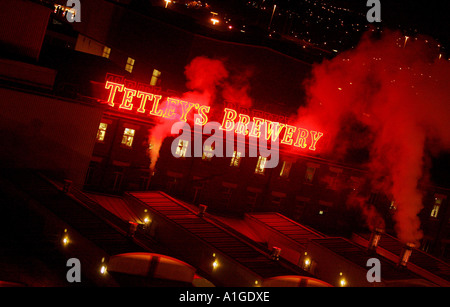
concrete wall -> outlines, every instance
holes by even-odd
[[[101,108],[61,99],[36,93],[4,88],[0,88],[0,104],[1,108],[0,119],[0,135],[2,136],[0,150],[0,166],[6,168],[28,168],[58,172],[62,176],[72,180],[74,184],[80,185],[84,183],[85,175],[91,157],[97,131],[102,114]]]

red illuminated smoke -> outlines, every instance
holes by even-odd
[[[234,103],[238,102],[241,107],[251,107],[252,99],[248,96],[249,88],[249,84],[248,79],[250,76],[249,70],[231,77],[229,72],[225,66],[224,61],[200,56],[195,58],[185,67],[186,85],[188,91],[184,93],[181,97],[171,97],[185,101],[195,103],[206,106],[211,106],[217,102],[223,107],[223,100],[227,100]],[[175,120],[160,119],[160,123],[150,130],[149,137],[149,141],[153,148],[149,151],[151,160],[150,169],[154,170],[155,165],[158,158],[160,148],[164,139],[171,134],[171,128]],[[198,112],[190,112],[190,116],[187,120],[189,124],[193,122],[193,116]],[[162,102],[160,109],[164,109],[166,102]],[[182,114],[182,110],[175,110],[175,113]]]
[[[394,214],[397,234],[400,240],[407,242],[417,242],[422,236],[418,214],[422,208],[422,193],[417,189],[419,180],[426,178],[428,173],[425,152],[437,152],[450,149],[450,106],[449,101],[450,81],[449,61],[440,57],[436,42],[426,37],[409,38],[405,45],[405,37],[395,32],[384,31],[381,37],[375,38],[373,32],[368,31],[356,48],[342,53],[333,59],[314,66],[311,77],[306,86],[309,97],[307,106],[299,109],[299,121],[304,124],[320,125],[327,135],[329,143],[328,148],[333,155],[346,153],[349,148],[368,147],[370,159],[367,165],[373,189],[381,191],[395,200],[397,209]],[[341,132],[344,128],[352,132],[352,122],[367,129],[356,138],[345,138]]]

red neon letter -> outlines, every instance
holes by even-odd
[[[298,128],[298,132],[296,141],[293,145],[299,147],[304,148],[307,146],[306,142],[306,138],[307,138],[309,134],[308,130],[302,128]]]
[[[265,120],[266,126],[266,139],[269,140],[271,136],[272,137],[272,141],[277,141],[275,140],[279,137],[281,130],[287,125],[276,122],[274,122],[267,120]],[[275,132],[275,133],[272,132],[276,131]]]
[[[243,114],[239,114],[239,120],[236,124],[236,127],[235,132],[240,134],[247,135],[248,133],[247,127],[249,122],[250,122],[250,117],[247,115]]]
[[[121,105],[118,107],[121,109],[132,110],[133,106],[132,102],[131,104],[133,98],[136,94],[136,90],[128,88],[124,88],[124,93]]]
[[[136,112],[145,113],[145,107],[147,100],[148,99],[152,100],[153,98],[153,94],[145,92],[139,91],[138,91],[136,96],[139,98],[141,98],[142,96],[140,107],[136,110],[138,111]]]
[[[310,131],[312,142],[309,148],[311,150],[315,151],[316,149],[315,144],[316,146],[317,141],[323,136],[323,134],[322,132]]]
[[[264,120],[263,118],[253,117],[253,124],[251,129],[249,132],[249,136],[255,137],[259,138],[261,133],[260,132],[260,127],[263,122],[264,124]]]
[[[225,112],[223,120],[222,125],[219,129],[229,131],[233,130],[235,123],[234,125],[234,120],[235,120],[237,116],[237,112],[235,110],[226,108],[225,107],[224,112]]]
[[[181,106],[182,110],[182,115],[180,118],[181,121],[187,122],[187,115],[194,106],[196,110],[197,109],[198,109],[200,105],[197,103],[189,103],[184,101],[180,101]]]
[[[161,116],[162,116],[162,110],[158,110],[158,105],[160,100],[162,96],[160,95],[154,95],[154,97],[152,109],[149,113],[150,115]]]
[[[294,126],[286,125],[286,128],[284,137],[281,143],[289,145],[292,145],[293,141],[292,136],[293,138],[293,134],[296,130],[296,127]]]
[[[194,122],[194,123],[198,125],[204,125],[208,122],[208,118],[206,114],[207,112],[208,114],[210,110],[210,106],[203,106],[203,105],[199,107],[199,111],[198,112],[200,115],[202,119],[201,121],[199,118],[196,118]]]
[[[105,85],[105,89],[110,89],[110,91],[108,99],[108,105],[112,107],[114,107],[114,100],[117,89],[120,92],[122,92],[125,85],[107,81]]]
[[[166,107],[165,112],[163,115],[163,117],[171,119],[173,119],[176,114],[175,113],[175,108],[179,101],[178,99],[174,99],[169,97],[168,99],[167,97],[167,103]]]

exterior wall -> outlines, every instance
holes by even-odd
[[[345,278],[347,284],[345,285],[352,287],[362,287],[373,286],[374,284],[367,282],[366,276],[367,270],[357,267],[351,262],[334,254],[329,250],[315,243],[309,243],[307,250],[308,256],[311,260],[311,268],[310,272],[319,279],[323,280],[331,284],[331,285],[339,287],[341,278]]]
[[[216,286],[228,286],[247,287],[255,285],[255,280],[261,281],[261,277],[238,263],[228,256],[184,229],[174,223],[163,216],[156,214],[150,207],[149,211],[152,222],[148,231],[156,239],[176,254],[178,259],[182,260],[197,268],[202,275],[209,280]],[[127,201],[132,202],[135,206],[139,206],[140,202],[130,195],[125,194]],[[213,263],[215,259],[219,262],[218,268],[213,268]],[[142,206],[143,209],[148,207]]]
[[[147,153],[149,144],[148,140],[150,125],[123,118],[119,118],[114,116],[105,114],[100,121],[108,125],[105,135],[105,139],[101,141],[96,140],[93,149],[93,153],[89,168],[87,179],[85,183],[85,189],[114,193],[120,193],[126,190],[147,190],[150,177],[150,159]],[[135,129],[135,133],[131,148],[122,144],[122,140],[125,128]]]
[[[2,137],[2,145],[0,149],[0,154],[2,167],[9,168],[27,168],[45,170],[55,172],[73,181],[74,184],[83,185],[87,168],[91,158],[96,132],[103,112],[101,108],[77,102],[59,99],[52,96],[48,96],[35,93],[4,88],[0,88],[2,111],[0,115],[0,129]]]
[[[19,56],[38,60],[41,49],[51,10],[38,4],[27,1],[4,0],[0,4],[0,27],[2,30],[0,33],[0,47],[3,53],[7,53],[15,57]]]

